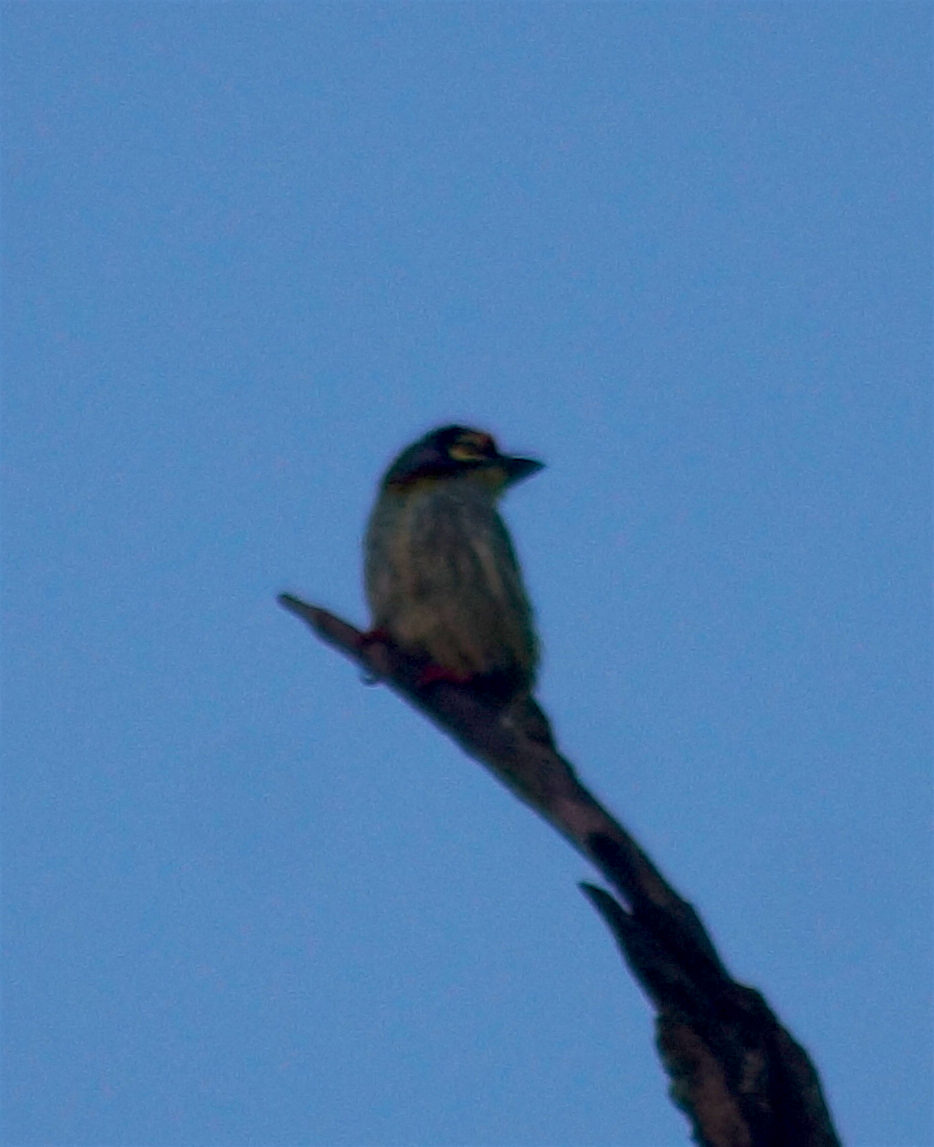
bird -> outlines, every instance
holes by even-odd
[[[540,460],[503,454],[491,433],[459,425],[447,425],[429,432],[401,451],[384,472],[364,536],[364,578],[366,595],[372,615],[370,639],[386,639],[422,666],[421,685],[442,681],[463,685],[505,707],[518,700],[515,710],[539,739],[550,740],[550,730],[534,729],[537,719],[547,722],[531,698],[539,663],[539,646],[532,609],[509,532],[496,506],[501,496],[514,485],[544,468]]]

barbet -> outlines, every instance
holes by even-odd
[[[541,740],[552,740],[546,719],[531,698],[539,657],[532,610],[509,534],[496,506],[499,498],[509,487],[543,468],[539,461],[501,454],[492,436],[479,430],[453,425],[432,431],[402,451],[384,474],[365,535],[365,588],[372,614],[372,637],[386,637],[409,656],[423,662],[422,684],[443,680],[466,685],[500,704],[517,717],[528,734]]]

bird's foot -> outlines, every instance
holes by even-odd
[[[389,675],[388,661],[390,656],[388,648],[393,646],[392,638],[386,629],[378,627],[360,634],[357,642],[358,648],[362,651],[372,651],[368,659],[371,665],[370,671],[364,671],[363,682],[368,685],[378,684],[385,677]],[[373,650],[374,646],[381,647]]]
[[[359,647],[364,648],[374,644],[381,644],[392,645],[392,640],[388,631],[382,627],[378,627],[361,633],[359,637]]]

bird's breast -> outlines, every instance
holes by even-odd
[[[456,674],[467,676],[500,676],[520,687],[530,687],[538,658],[531,610],[511,541],[490,492],[462,481],[402,491],[383,490],[370,517],[365,544],[365,583],[375,628],[385,629],[402,648]]]

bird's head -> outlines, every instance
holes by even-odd
[[[490,489],[495,495],[509,487],[543,468],[542,462],[531,459],[506,455],[500,452],[493,437],[486,432],[457,425],[450,425],[432,431],[403,450],[390,466],[383,479],[383,488],[404,491],[418,484],[453,478],[467,477]]]

